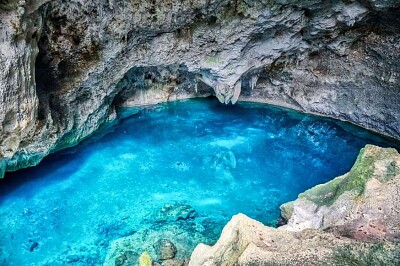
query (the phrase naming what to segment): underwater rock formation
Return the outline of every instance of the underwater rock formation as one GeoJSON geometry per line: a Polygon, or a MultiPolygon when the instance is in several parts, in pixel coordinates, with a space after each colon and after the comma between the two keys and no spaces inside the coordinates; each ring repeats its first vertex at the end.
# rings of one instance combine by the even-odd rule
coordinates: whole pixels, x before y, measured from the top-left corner
{"type": "Polygon", "coordinates": [[[159,239],[153,246],[155,249],[155,251],[158,255],[158,259],[163,261],[166,260],[173,259],[175,256],[177,252],[175,245],[169,240],[167,239],[159,239]]]}
{"type": "Polygon", "coordinates": [[[156,218],[158,222],[172,222],[181,220],[185,220],[194,218],[196,215],[196,211],[190,206],[186,204],[176,203],[178,204],[167,204],[163,206],[159,212],[156,218]]]}
{"type": "Polygon", "coordinates": [[[191,256],[189,266],[220,265],[313,265],[317,264],[328,265],[360,265],[396,265],[400,260],[400,220],[399,216],[400,204],[400,154],[394,149],[367,145],[360,153],[356,162],[350,172],[327,183],[314,187],[299,195],[298,199],[282,206],[282,215],[288,220],[288,224],[277,229],[268,227],[241,214],[234,216],[224,229],[220,238],[214,246],[198,245],[191,256]]]}
{"type": "Polygon", "coordinates": [[[8,0],[0,4],[0,36],[1,40],[0,73],[0,177],[4,171],[12,171],[37,164],[48,154],[74,145],[117,118],[118,106],[151,104],[170,100],[214,94],[223,103],[234,103],[239,100],[263,102],[284,106],[307,112],[343,119],[393,137],[400,138],[399,102],[400,66],[400,47],[398,43],[400,24],[398,15],[400,4],[399,0],[377,1],[293,1],[289,0],[269,1],[218,0],[172,1],[157,0],[153,1],[45,0],[26,1],[8,0]]]}
{"type": "Polygon", "coordinates": [[[190,206],[185,204],[178,203],[174,204],[167,204],[155,215],[156,219],[156,223],[140,230],[129,236],[118,239],[112,242],[103,266],[141,265],[141,258],[144,254],[157,265],[170,266],[178,266],[187,265],[191,252],[199,242],[211,243],[216,241],[217,236],[214,230],[219,227],[217,223],[203,217],[197,217],[195,210],[190,206]]]}

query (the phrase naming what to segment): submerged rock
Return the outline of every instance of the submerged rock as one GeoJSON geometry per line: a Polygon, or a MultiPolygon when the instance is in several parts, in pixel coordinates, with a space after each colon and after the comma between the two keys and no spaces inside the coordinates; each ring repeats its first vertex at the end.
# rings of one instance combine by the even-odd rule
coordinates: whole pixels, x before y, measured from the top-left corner
{"type": "Polygon", "coordinates": [[[143,228],[129,236],[118,239],[112,242],[104,262],[104,266],[129,265],[138,265],[140,254],[148,253],[154,263],[158,263],[164,266],[178,266],[185,265],[189,259],[192,251],[198,243],[213,243],[217,238],[217,232],[211,233],[212,229],[218,226],[215,221],[213,224],[210,220],[205,221],[203,218],[192,216],[195,212],[193,208],[188,205],[182,204],[173,204],[162,207],[161,212],[166,212],[173,215],[167,215],[168,218],[175,217],[172,219],[164,219],[162,222],[156,218],[154,223],[148,223],[147,227],[143,228]]]}
{"type": "Polygon", "coordinates": [[[183,266],[187,265],[187,262],[185,261],[173,259],[168,259],[170,260],[166,260],[161,263],[162,266],[183,266]]]}
{"type": "Polygon", "coordinates": [[[171,259],[174,258],[175,262],[188,260],[191,252],[198,243],[203,242],[207,242],[211,241],[200,232],[196,231],[195,225],[171,224],[172,223],[154,228],[145,228],[140,230],[133,235],[118,239],[112,242],[105,260],[104,266],[113,266],[122,261],[125,263],[119,265],[136,265],[140,256],[143,252],[147,252],[154,261],[168,264],[172,263],[171,259]],[[169,245],[167,246],[159,247],[155,244],[161,239],[169,239],[171,244],[173,241],[174,249],[169,245]]]}
{"type": "MultiPolygon", "coordinates": [[[[141,253],[143,254],[139,256],[139,254],[131,251],[127,251],[122,253],[114,259],[115,266],[119,266],[137,264],[138,262],[138,257],[139,259],[139,265],[140,263],[140,258],[143,256],[143,260],[145,257],[142,255],[146,253],[141,253]]],[[[146,254],[148,254],[147,252],[146,254]]]]}
{"type": "Polygon", "coordinates": [[[186,204],[177,203],[175,204],[167,204],[162,207],[157,216],[157,220],[160,222],[168,222],[181,220],[185,220],[193,218],[196,216],[196,212],[191,206],[186,204]]]}
{"type": "Polygon", "coordinates": [[[177,252],[175,245],[169,240],[167,239],[159,239],[153,246],[154,248],[156,253],[159,260],[164,260],[173,259],[175,256],[177,252]]]}
{"type": "Polygon", "coordinates": [[[191,255],[189,266],[222,265],[357,265],[397,265],[400,260],[400,166],[400,155],[394,148],[384,148],[368,145],[361,150],[356,162],[350,172],[331,181],[313,188],[299,195],[298,200],[282,205],[282,217],[288,219],[288,224],[277,228],[270,228],[241,214],[235,215],[224,228],[220,238],[214,246],[199,244],[191,255]]]}

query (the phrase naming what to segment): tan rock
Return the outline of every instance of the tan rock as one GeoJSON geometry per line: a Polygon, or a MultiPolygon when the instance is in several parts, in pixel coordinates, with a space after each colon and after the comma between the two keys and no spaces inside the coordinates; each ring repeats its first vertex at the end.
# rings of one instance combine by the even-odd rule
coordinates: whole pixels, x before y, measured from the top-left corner
{"type": "Polygon", "coordinates": [[[241,214],[235,215],[224,228],[220,238],[214,246],[199,244],[191,255],[189,266],[272,265],[398,265],[400,258],[399,230],[400,222],[399,208],[400,204],[400,154],[394,149],[367,145],[361,152],[355,164],[350,172],[325,184],[319,185],[299,195],[298,199],[282,206],[283,217],[289,217],[288,225],[277,228],[270,228],[241,214]]]}
{"type": "MultiPolygon", "coordinates": [[[[327,183],[320,185],[300,194],[290,210],[292,214],[287,225],[281,227],[287,230],[298,231],[308,228],[321,229],[329,228],[336,231],[340,234],[362,240],[398,239],[400,235],[400,155],[394,148],[380,148],[368,144],[360,153],[356,162],[350,172],[327,183]]],[[[282,209],[288,208],[283,205],[282,209]]]]}
{"type": "Polygon", "coordinates": [[[362,254],[387,254],[387,260],[382,260],[376,259],[376,263],[383,262],[388,263],[388,265],[394,265],[395,261],[391,261],[392,257],[399,253],[399,245],[394,243],[387,243],[376,246],[376,244],[367,244],[348,238],[335,236],[334,234],[312,229],[307,229],[300,232],[294,232],[268,227],[242,214],[239,214],[232,217],[231,221],[226,225],[217,243],[213,246],[209,246],[202,244],[198,245],[192,254],[189,264],[189,266],[216,266],[247,265],[346,265],[341,263],[342,260],[350,259],[346,257],[346,250],[354,251],[355,260],[361,263],[366,261],[362,254]],[[378,246],[380,252],[376,251],[378,246]]]}
{"type": "Polygon", "coordinates": [[[164,266],[183,266],[185,265],[185,261],[181,260],[173,259],[167,259],[169,260],[164,260],[161,265],[164,266]]]}

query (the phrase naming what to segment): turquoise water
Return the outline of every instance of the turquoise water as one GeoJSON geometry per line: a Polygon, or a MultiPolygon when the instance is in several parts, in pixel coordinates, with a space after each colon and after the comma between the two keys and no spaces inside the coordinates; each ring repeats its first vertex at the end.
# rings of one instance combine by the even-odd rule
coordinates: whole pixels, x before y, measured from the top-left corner
{"type": "Polygon", "coordinates": [[[386,146],[394,145],[371,133],[346,123],[261,105],[243,103],[232,106],[225,106],[212,99],[201,99],[164,104],[145,109],[130,117],[123,119],[108,133],[93,138],[67,153],[52,155],[36,167],[8,174],[0,183],[0,265],[102,265],[111,240],[132,234],[144,227],[155,227],[155,214],[166,204],[182,203],[191,205],[197,212],[197,219],[208,220],[214,230],[207,234],[210,244],[217,238],[223,225],[236,213],[241,212],[266,224],[274,226],[279,216],[279,205],[296,198],[299,193],[315,185],[329,180],[348,171],[353,164],[360,149],[368,143],[386,146]]]}

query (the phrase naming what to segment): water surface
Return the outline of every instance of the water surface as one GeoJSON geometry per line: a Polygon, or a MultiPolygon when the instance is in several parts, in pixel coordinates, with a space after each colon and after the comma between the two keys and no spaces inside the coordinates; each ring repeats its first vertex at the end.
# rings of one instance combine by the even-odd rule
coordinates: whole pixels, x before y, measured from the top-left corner
{"type": "Polygon", "coordinates": [[[148,108],[135,115],[124,119],[108,133],[82,145],[72,153],[53,155],[36,167],[8,174],[5,180],[0,180],[0,265],[61,265],[67,263],[74,265],[102,265],[110,241],[133,233],[143,227],[152,226],[154,213],[165,204],[184,203],[195,208],[199,217],[210,218],[216,225],[215,239],[220,232],[220,228],[235,214],[241,212],[266,224],[274,226],[279,216],[279,205],[296,198],[299,193],[317,184],[325,182],[348,171],[353,164],[360,149],[368,143],[384,146],[394,146],[379,136],[349,124],[262,105],[244,103],[233,106],[220,105],[216,100],[204,99],[175,102],[148,108]]]}

